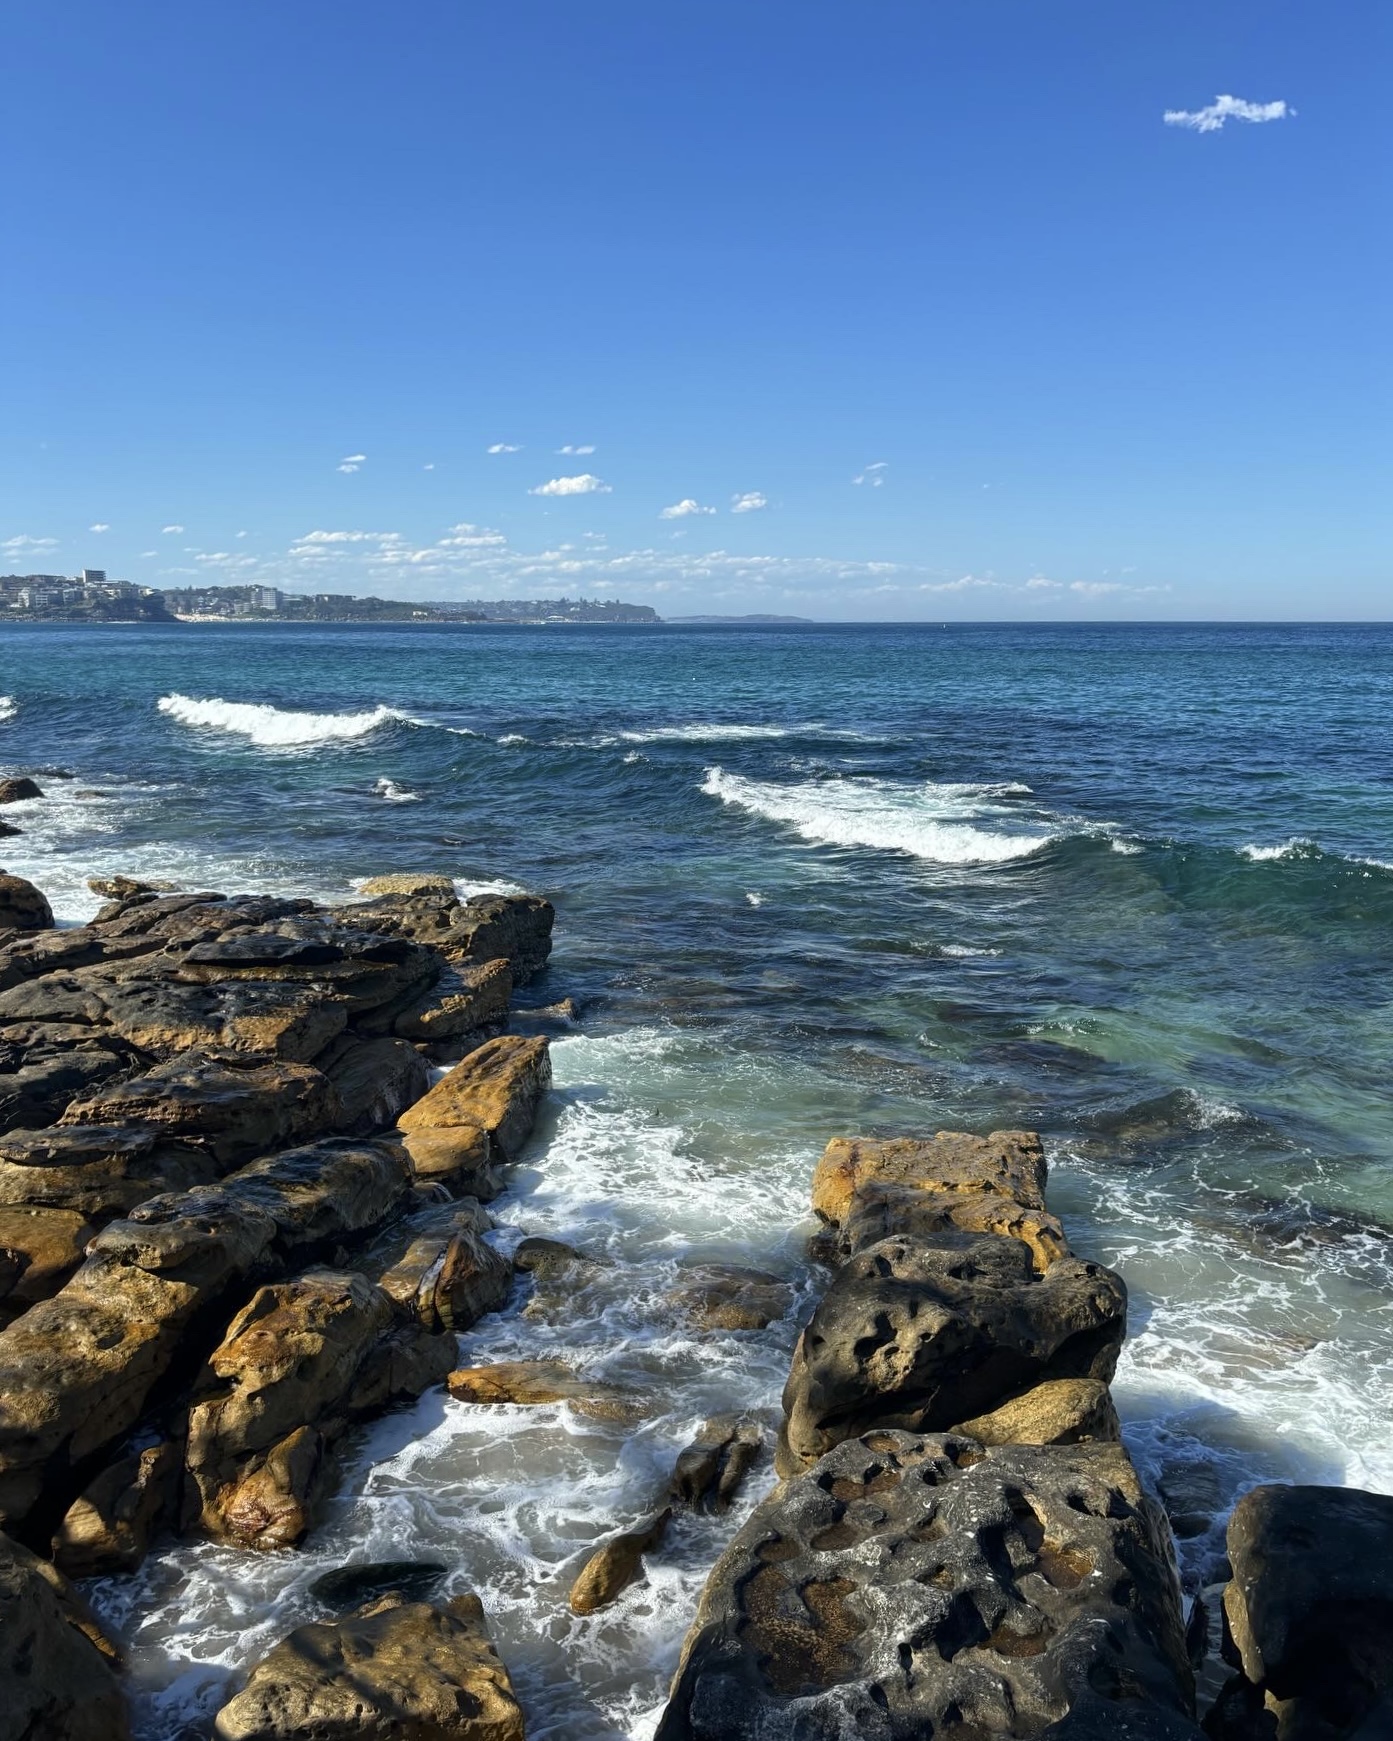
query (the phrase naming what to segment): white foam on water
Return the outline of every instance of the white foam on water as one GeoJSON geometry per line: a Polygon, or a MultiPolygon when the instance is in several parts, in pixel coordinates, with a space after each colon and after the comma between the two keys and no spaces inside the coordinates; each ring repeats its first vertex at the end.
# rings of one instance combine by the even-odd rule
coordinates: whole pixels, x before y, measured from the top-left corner
{"type": "Polygon", "coordinates": [[[1322,856],[1320,848],[1314,840],[1303,837],[1293,837],[1285,842],[1274,845],[1246,844],[1239,849],[1240,856],[1255,862],[1265,862],[1295,859],[1312,859],[1322,856]]]}
{"type": "Polygon", "coordinates": [[[0,696],[0,725],[15,718],[19,710],[17,701],[11,696],[0,696]]]}
{"type": "Polygon", "coordinates": [[[1015,810],[1002,814],[995,800],[1017,789],[996,784],[962,785],[913,784],[876,779],[837,778],[786,785],[760,781],[729,773],[717,766],[708,769],[701,791],[728,804],[793,828],[802,839],[817,844],[896,851],[938,864],[999,864],[1031,855],[1055,837],[1054,829],[1041,822],[1034,833],[1021,832],[1021,818],[1015,810]]]}
{"type": "Polygon", "coordinates": [[[524,886],[506,879],[482,879],[454,878],[454,886],[457,894],[461,900],[482,895],[499,895],[506,896],[523,895],[530,892],[524,886]]]}
{"type": "Polygon", "coordinates": [[[245,737],[259,747],[275,749],[294,748],[358,739],[392,722],[415,723],[405,713],[385,705],[354,713],[324,713],[284,710],[270,704],[231,702],[216,697],[201,699],[174,693],[160,698],[157,704],[159,711],[188,726],[221,731],[245,737]]]}
{"type": "Polygon", "coordinates": [[[377,780],[374,790],[384,801],[394,803],[409,803],[421,801],[420,795],[399,785],[388,777],[382,777],[377,780]]]}
{"type": "Polygon", "coordinates": [[[746,891],[745,896],[747,903],[753,907],[759,907],[763,902],[764,896],[758,891],[746,891]]]}
{"type": "Polygon", "coordinates": [[[936,946],[936,951],[939,955],[956,958],[997,957],[1002,954],[1002,949],[991,947],[979,947],[951,944],[941,944],[936,946]]]}
{"type": "Polygon", "coordinates": [[[1115,836],[1110,839],[1110,849],[1119,855],[1132,856],[1141,854],[1145,849],[1141,842],[1121,837],[1115,836]]]}
{"type": "Polygon", "coordinates": [[[510,733],[500,736],[496,741],[500,746],[515,746],[528,744],[531,740],[526,735],[519,733],[510,733]]]}
{"type": "Polygon", "coordinates": [[[617,733],[617,741],[634,743],[657,742],[707,742],[771,740],[815,736],[863,741],[858,733],[828,727],[820,723],[808,723],[783,726],[771,724],[704,722],[692,722],[637,730],[623,730],[617,733]]]}

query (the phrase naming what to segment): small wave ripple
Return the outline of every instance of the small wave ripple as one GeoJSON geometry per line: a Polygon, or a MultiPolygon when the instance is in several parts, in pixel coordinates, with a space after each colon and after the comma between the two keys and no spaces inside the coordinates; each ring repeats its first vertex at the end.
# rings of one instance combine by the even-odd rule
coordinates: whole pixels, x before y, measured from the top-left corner
{"type": "Polygon", "coordinates": [[[185,725],[219,730],[245,737],[264,748],[292,748],[363,737],[393,721],[410,723],[409,716],[385,705],[354,713],[323,713],[279,709],[271,704],[231,702],[217,697],[201,699],[175,693],[159,698],[158,710],[185,725]]]}
{"type": "Polygon", "coordinates": [[[784,785],[750,779],[710,767],[700,790],[726,803],[791,827],[804,839],[813,843],[901,852],[936,864],[1001,864],[1033,854],[1054,838],[1054,830],[1041,823],[1034,832],[1022,832],[1020,816],[1000,809],[999,799],[1024,794],[1028,789],[1015,784],[915,784],[874,779],[856,780],[843,778],[784,785]]]}

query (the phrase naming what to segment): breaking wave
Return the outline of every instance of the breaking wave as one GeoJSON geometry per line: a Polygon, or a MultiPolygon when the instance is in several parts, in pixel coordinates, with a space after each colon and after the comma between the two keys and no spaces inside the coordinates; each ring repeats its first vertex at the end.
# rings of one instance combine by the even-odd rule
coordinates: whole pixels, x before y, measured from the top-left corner
{"type": "Polygon", "coordinates": [[[269,748],[304,747],[320,743],[357,739],[393,721],[410,723],[409,716],[385,705],[355,713],[321,713],[283,710],[269,704],[231,702],[218,698],[199,699],[175,693],[159,698],[158,710],[186,725],[220,730],[245,737],[259,746],[269,748]]]}
{"type": "Polygon", "coordinates": [[[784,785],[757,781],[709,767],[701,791],[724,802],[791,827],[805,840],[821,844],[902,852],[930,862],[946,864],[993,864],[1021,858],[1036,852],[1055,836],[1043,823],[1035,833],[1022,832],[1019,814],[999,811],[995,800],[1027,791],[1020,786],[951,784],[945,785],[842,779],[784,785]],[[1011,828],[990,826],[1006,819],[1011,828]]]}
{"type": "Polygon", "coordinates": [[[0,696],[0,723],[4,723],[14,718],[18,712],[18,704],[12,696],[0,696]]]}

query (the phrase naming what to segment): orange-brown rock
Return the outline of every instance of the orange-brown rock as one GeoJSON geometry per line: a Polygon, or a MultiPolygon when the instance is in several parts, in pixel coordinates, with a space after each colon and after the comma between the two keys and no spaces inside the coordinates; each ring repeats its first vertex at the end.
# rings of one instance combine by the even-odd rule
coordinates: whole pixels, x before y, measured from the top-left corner
{"type": "Polygon", "coordinates": [[[1043,1148],[1037,1135],[1023,1131],[997,1131],[983,1137],[957,1132],[941,1132],[931,1138],[897,1138],[891,1139],[833,1138],[816,1168],[812,1188],[812,1206],[821,1219],[838,1225],[845,1221],[857,1192],[872,1183],[902,1184],[937,1193],[991,1194],[1011,1200],[1028,1209],[1043,1210],[1047,1171],[1043,1148]]]}
{"type": "Polygon", "coordinates": [[[896,1233],[923,1237],[956,1229],[971,1233],[988,1233],[1018,1239],[1030,1249],[1035,1269],[1040,1272],[1069,1251],[1062,1223],[1046,1209],[1027,1206],[993,1191],[941,1191],[874,1179],[856,1189],[834,1242],[839,1256],[845,1259],[896,1233]]]}
{"type": "Polygon", "coordinates": [[[552,1360],[508,1362],[458,1369],[450,1373],[446,1382],[451,1395],[458,1400],[479,1405],[544,1405],[564,1402],[578,1412],[598,1419],[628,1423],[641,1418],[650,1411],[640,1395],[624,1387],[582,1378],[563,1362],[552,1360]]]}
{"type": "Polygon", "coordinates": [[[499,1310],[508,1300],[512,1283],[512,1266],[469,1226],[444,1226],[418,1234],[402,1257],[379,1278],[382,1289],[430,1329],[467,1330],[485,1314],[499,1310]]]}
{"type": "Polygon", "coordinates": [[[694,1265],[685,1271],[669,1297],[677,1307],[703,1329],[758,1330],[785,1316],[792,1305],[792,1288],[778,1277],[756,1269],[733,1265],[694,1265]]]}
{"type": "Polygon", "coordinates": [[[497,1183],[489,1176],[492,1166],[516,1160],[532,1130],[541,1100],[550,1082],[550,1065],[546,1038],[503,1035],[472,1051],[399,1119],[398,1125],[419,1177],[470,1178],[469,1190],[479,1197],[496,1194],[497,1183]]]}
{"type": "Polygon", "coordinates": [[[1097,1379],[1074,1378],[1048,1380],[1005,1402],[992,1411],[955,1424],[951,1430],[986,1445],[1055,1445],[1096,1442],[1115,1443],[1120,1441],[1120,1424],[1107,1384],[1097,1379]]]}
{"type": "Polygon", "coordinates": [[[633,1530],[612,1536],[589,1557],[575,1581],[569,1595],[569,1606],[573,1614],[583,1617],[609,1605],[643,1573],[643,1556],[659,1545],[672,1514],[669,1507],[633,1530]]]}
{"type": "Polygon", "coordinates": [[[69,1578],[85,1578],[130,1573],[140,1566],[158,1529],[176,1522],[182,1465],[181,1447],[173,1441],[164,1441],[122,1458],[101,1471],[68,1510],[52,1542],[54,1562],[69,1578]]]}

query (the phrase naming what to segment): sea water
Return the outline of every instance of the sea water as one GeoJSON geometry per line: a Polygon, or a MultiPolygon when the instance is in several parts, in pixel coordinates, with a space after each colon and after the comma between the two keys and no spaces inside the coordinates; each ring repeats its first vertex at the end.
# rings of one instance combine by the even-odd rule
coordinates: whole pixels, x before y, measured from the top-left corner
{"type": "Polygon", "coordinates": [[[1130,1335],[1115,1389],[1132,1455],[1175,1519],[1187,1592],[1222,1575],[1222,1521],[1237,1494],[1261,1479],[1345,1482],[1393,1492],[1393,1123],[1388,1088],[1393,1060],[1393,630],[1363,627],[410,628],[186,625],[175,628],[6,628],[0,641],[0,766],[38,775],[46,798],[5,810],[25,832],[2,843],[5,867],[39,882],[67,922],[96,910],[85,879],[118,872],[222,891],[265,890],[342,900],[376,872],[445,871],[463,890],[528,888],[557,903],[556,954],[526,1002],[576,1001],[578,1021],[553,1042],[556,1089],[489,1236],[505,1251],[527,1232],[567,1239],[601,1262],[593,1280],[564,1304],[527,1314],[530,1284],[462,1339],[462,1361],[555,1356],[647,1395],[652,1413],[634,1430],[552,1408],[484,1410],[432,1394],[350,1440],[339,1497],[302,1552],[258,1556],[207,1543],[164,1544],[137,1577],[95,1585],[93,1600],[129,1646],[147,1741],[201,1732],[239,1672],[296,1623],[322,1614],[308,1585],[347,1558],[443,1559],[450,1589],[477,1589],[539,1739],[649,1736],[709,1564],[772,1477],[767,1459],[729,1518],[680,1517],[641,1581],[601,1615],[572,1618],[565,1593],[592,1545],[658,1504],[675,1455],[707,1414],[749,1408],[774,1419],[793,1341],[819,1286],[805,1259],[809,1174],[830,1135],[1034,1126],[1050,1153],[1052,1198],[1077,1249],[1119,1267],[1131,1289],[1130,1335]],[[670,1297],[687,1267],[704,1262],[752,1264],[791,1284],[791,1313],[762,1332],[698,1331],[670,1297]]]}

